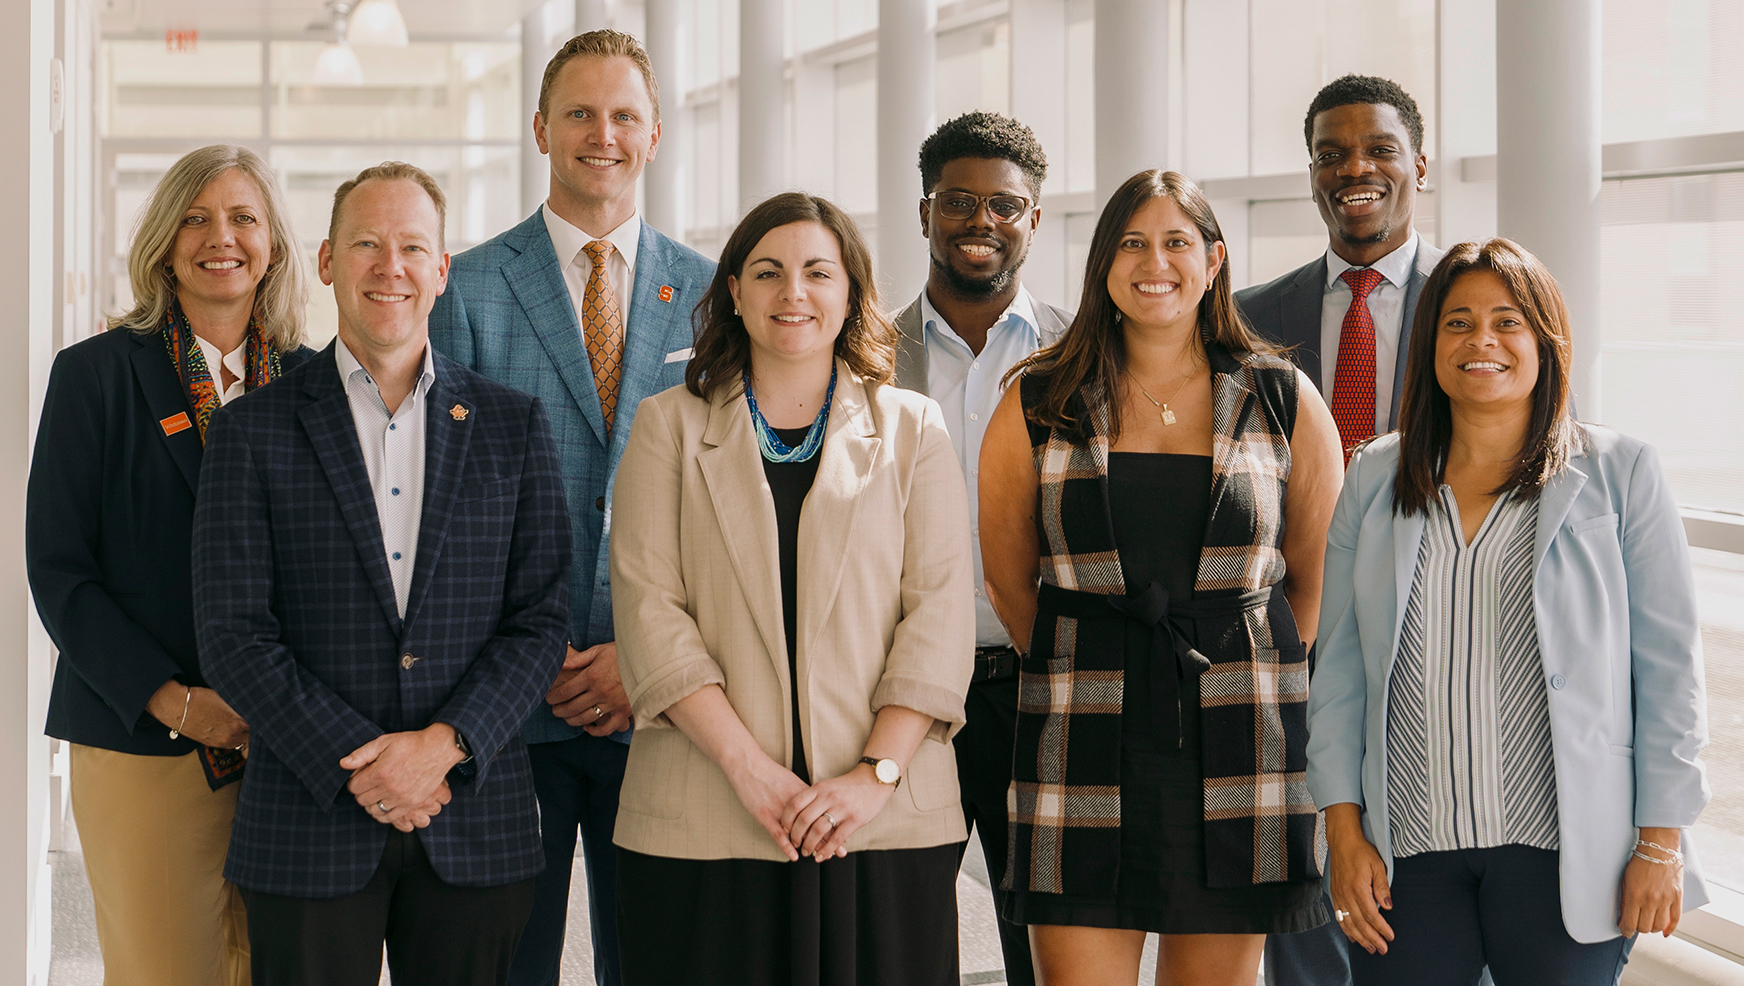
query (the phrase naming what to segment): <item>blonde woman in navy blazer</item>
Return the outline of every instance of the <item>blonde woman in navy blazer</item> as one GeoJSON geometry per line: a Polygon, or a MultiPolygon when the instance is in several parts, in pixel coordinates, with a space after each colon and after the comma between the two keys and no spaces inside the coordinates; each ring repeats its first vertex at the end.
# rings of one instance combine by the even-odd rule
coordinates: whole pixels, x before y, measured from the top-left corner
{"type": "MultiPolygon", "coordinates": [[[[1332,897],[1351,950],[1354,984],[1473,982],[1487,962],[1498,986],[1538,982],[1615,983],[1637,932],[1672,933],[1682,912],[1707,901],[1687,834],[1709,799],[1699,754],[1706,741],[1702,664],[1692,576],[1680,517],[1653,450],[1635,439],[1572,419],[1569,408],[1567,314],[1554,281],[1535,257],[1508,240],[1454,246],[1433,272],[1415,323],[1400,432],[1374,440],[1354,455],[1329,533],[1318,662],[1311,688],[1307,782],[1327,817],[1332,897]],[[1542,674],[1517,672],[1515,696],[1540,688],[1555,782],[1545,773],[1541,846],[1464,844],[1441,851],[1397,852],[1405,807],[1388,803],[1394,792],[1413,793],[1405,748],[1388,749],[1396,731],[1422,726],[1422,704],[1401,684],[1402,654],[1432,633],[1433,621],[1406,621],[1424,587],[1413,585],[1438,522],[1466,565],[1506,504],[1534,501],[1537,515],[1519,520],[1515,598],[1520,626],[1535,627],[1542,674]]],[[[1506,578],[1476,586],[1505,600],[1506,578]]],[[[1465,689],[1483,682],[1450,674],[1446,685],[1465,689]]],[[[1493,771],[1530,772],[1533,763],[1500,764],[1493,771]]]]}

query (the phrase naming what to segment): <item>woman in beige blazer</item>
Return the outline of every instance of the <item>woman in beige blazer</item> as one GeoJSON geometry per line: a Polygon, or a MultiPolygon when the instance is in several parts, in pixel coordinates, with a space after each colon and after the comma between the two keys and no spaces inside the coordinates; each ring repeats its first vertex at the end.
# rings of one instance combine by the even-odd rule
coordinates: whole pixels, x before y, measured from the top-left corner
{"type": "Polygon", "coordinates": [[[868,250],[850,218],[824,199],[788,192],[749,212],[724,248],[717,277],[697,312],[698,335],[685,386],[651,397],[640,406],[616,480],[611,561],[619,663],[636,722],[618,815],[620,942],[626,983],[955,984],[958,979],[954,884],[964,831],[950,737],[960,727],[972,666],[974,622],[965,487],[936,403],[891,385],[894,330],[879,309],[868,250]]]}

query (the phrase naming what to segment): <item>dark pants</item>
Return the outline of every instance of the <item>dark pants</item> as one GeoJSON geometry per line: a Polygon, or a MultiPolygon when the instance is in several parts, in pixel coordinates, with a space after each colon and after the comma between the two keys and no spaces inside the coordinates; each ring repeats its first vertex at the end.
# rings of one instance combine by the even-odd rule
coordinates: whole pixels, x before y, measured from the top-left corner
{"type": "Polygon", "coordinates": [[[619,958],[616,897],[617,861],[612,839],[629,746],[606,738],[583,735],[566,741],[530,744],[529,751],[541,816],[541,834],[547,866],[535,879],[532,911],[509,977],[512,986],[558,986],[565,935],[574,854],[579,830],[586,872],[596,986],[620,986],[622,981],[619,958]]]}
{"type": "MultiPolygon", "coordinates": [[[[995,913],[1003,912],[1000,887],[1007,863],[1007,792],[1011,782],[1019,678],[1014,674],[1001,679],[971,684],[965,700],[966,724],[953,739],[966,825],[977,831],[993,888],[995,913]]],[[[1035,980],[1026,927],[997,918],[1007,982],[1011,986],[1034,986],[1035,980]]]]}
{"type": "MultiPolygon", "coordinates": [[[[1336,922],[1330,921],[1321,926],[1299,933],[1267,935],[1264,954],[1264,973],[1266,986],[1351,986],[1351,974],[1348,953],[1348,941],[1336,922]]],[[[1330,896],[1323,891],[1325,912],[1330,916],[1335,912],[1330,896]]]]}
{"type": "Polygon", "coordinates": [[[1619,938],[1592,944],[1577,943],[1566,933],[1561,910],[1557,852],[1510,844],[1499,848],[1428,853],[1396,858],[1391,889],[1394,907],[1382,914],[1396,933],[1386,955],[1371,955],[1357,946],[1350,949],[1353,980],[1359,986],[1466,986],[1478,983],[1486,962],[1497,986],[1616,986],[1634,939],[1619,938]]]}
{"type": "Polygon", "coordinates": [[[433,870],[416,834],[393,830],[376,873],[361,890],[337,899],[307,899],[240,889],[247,909],[254,986],[376,986],[380,979],[384,940],[391,976],[397,982],[434,986],[501,986],[506,983],[510,961],[532,905],[534,880],[487,888],[458,887],[442,882],[433,870]]]}

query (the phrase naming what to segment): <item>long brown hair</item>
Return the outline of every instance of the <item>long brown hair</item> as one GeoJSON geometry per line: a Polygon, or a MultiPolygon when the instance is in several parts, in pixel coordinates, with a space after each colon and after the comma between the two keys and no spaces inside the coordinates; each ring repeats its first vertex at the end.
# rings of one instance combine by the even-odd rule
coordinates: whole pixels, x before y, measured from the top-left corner
{"type": "MultiPolygon", "coordinates": [[[[1171,199],[1197,228],[1208,256],[1223,238],[1218,222],[1200,187],[1189,178],[1174,171],[1149,170],[1133,175],[1111,196],[1100,216],[1091,241],[1077,315],[1057,343],[1019,362],[1005,377],[1005,383],[1025,372],[1044,380],[1042,400],[1028,412],[1032,423],[1083,435],[1086,392],[1099,392],[1107,402],[1111,440],[1119,435],[1126,355],[1119,311],[1107,289],[1107,279],[1132,216],[1145,204],[1160,198],[1171,199]]],[[[1234,301],[1230,269],[1226,260],[1208,286],[1197,307],[1201,342],[1219,344],[1234,355],[1275,353],[1276,348],[1252,332],[1234,301]]]]}
{"type": "Polygon", "coordinates": [[[684,374],[688,391],[708,401],[719,384],[738,385],[750,365],[751,342],[728,285],[728,277],[742,277],[744,265],[760,240],[774,228],[808,221],[822,225],[837,237],[850,287],[845,322],[834,344],[834,354],[875,387],[893,380],[896,328],[882,312],[873,273],[871,254],[852,218],[829,200],[799,192],[778,194],[753,208],[736,227],[722,250],[714,279],[692,315],[695,328],[694,352],[684,374]]]}
{"type": "Polygon", "coordinates": [[[1491,271],[1503,282],[1536,338],[1539,366],[1528,430],[1511,474],[1491,495],[1515,491],[1534,498],[1548,482],[1586,448],[1586,435],[1570,413],[1569,375],[1571,352],[1568,310],[1555,280],[1539,259],[1512,240],[1500,238],[1456,244],[1438,263],[1422,290],[1411,330],[1399,420],[1400,462],[1394,489],[1394,509],[1404,517],[1424,512],[1439,485],[1451,443],[1452,416],[1449,398],[1436,377],[1435,366],[1441,307],[1460,277],[1475,271],[1491,271]]]}

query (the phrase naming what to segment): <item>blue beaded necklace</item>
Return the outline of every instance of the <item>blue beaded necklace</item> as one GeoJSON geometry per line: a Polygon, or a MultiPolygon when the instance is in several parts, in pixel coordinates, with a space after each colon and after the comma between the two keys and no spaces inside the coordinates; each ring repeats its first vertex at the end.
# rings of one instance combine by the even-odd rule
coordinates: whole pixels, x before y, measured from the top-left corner
{"type": "Polygon", "coordinates": [[[744,389],[763,459],[776,463],[792,463],[809,461],[822,447],[836,382],[836,370],[832,368],[831,378],[822,407],[802,443],[796,448],[791,448],[784,443],[761,414],[752,390],[751,379],[748,370],[743,377],[744,389]]]}

